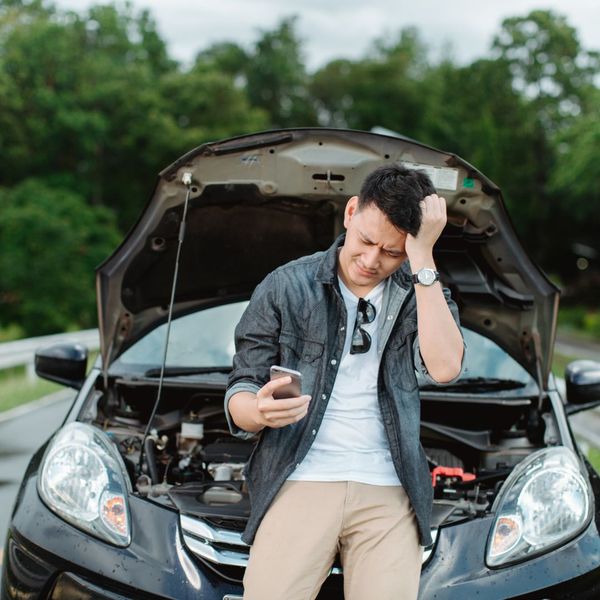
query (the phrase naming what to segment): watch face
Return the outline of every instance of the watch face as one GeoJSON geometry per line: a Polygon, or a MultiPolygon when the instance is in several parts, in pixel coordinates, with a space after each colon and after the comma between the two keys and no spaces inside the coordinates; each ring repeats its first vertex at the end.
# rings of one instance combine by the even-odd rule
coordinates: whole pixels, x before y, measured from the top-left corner
{"type": "Polygon", "coordinates": [[[430,285],[434,283],[436,279],[435,272],[430,269],[421,269],[417,274],[418,279],[420,284],[426,285],[430,285]]]}

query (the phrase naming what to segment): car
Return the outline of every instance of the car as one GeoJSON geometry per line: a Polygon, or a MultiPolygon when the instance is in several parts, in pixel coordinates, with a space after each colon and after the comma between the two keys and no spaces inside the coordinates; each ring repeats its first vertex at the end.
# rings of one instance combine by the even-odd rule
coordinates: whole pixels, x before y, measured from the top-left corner
{"type": "MultiPolygon", "coordinates": [[[[87,373],[88,351],[80,345],[62,343],[36,352],[37,375],[79,390],[62,426],[33,456],[18,492],[5,545],[1,599],[129,598],[231,600],[242,598],[242,579],[250,548],[241,539],[250,508],[243,472],[258,440],[234,438],[226,424],[223,401],[234,350],[234,329],[256,285],[274,268],[297,257],[325,249],[343,230],[343,209],[348,198],[357,193],[365,176],[378,166],[394,163],[425,171],[448,204],[448,223],[433,252],[442,280],[458,303],[466,346],[464,374],[450,385],[432,385],[420,379],[422,444],[429,463],[434,493],[431,546],[425,548],[419,594],[421,599],[600,598],[600,479],[574,440],[567,415],[600,405],[600,363],[579,360],[566,368],[566,394],[562,394],[551,369],[560,291],[528,256],[515,233],[497,185],[463,159],[405,137],[350,130],[305,128],[262,132],[200,145],[161,172],[149,202],[123,242],[96,271],[101,353],[87,373]]],[[[343,565],[336,561],[318,598],[342,599],[343,565]]]]}

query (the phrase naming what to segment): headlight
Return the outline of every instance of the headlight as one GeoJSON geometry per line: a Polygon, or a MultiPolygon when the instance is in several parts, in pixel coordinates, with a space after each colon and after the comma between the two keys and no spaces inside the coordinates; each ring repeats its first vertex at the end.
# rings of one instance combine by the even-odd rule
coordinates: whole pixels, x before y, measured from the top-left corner
{"type": "Polygon", "coordinates": [[[100,538],[120,546],[127,546],[130,542],[130,521],[127,497],[128,481],[120,455],[112,443],[103,432],[89,425],[73,422],[62,428],[48,446],[42,463],[38,486],[40,496],[49,508],[71,524],[100,538]]]}
{"type": "Polygon", "coordinates": [[[541,450],[531,455],[517,466],[507,479],[492,508],[497,514],[487,547],[487,565],[498,566],[526,559],[547,551],[573,537],[586,526],[590,518],[591,494],[588,484],[581,473],[578,459],[572,451],[564,447],[554,447],[541,450]]]}

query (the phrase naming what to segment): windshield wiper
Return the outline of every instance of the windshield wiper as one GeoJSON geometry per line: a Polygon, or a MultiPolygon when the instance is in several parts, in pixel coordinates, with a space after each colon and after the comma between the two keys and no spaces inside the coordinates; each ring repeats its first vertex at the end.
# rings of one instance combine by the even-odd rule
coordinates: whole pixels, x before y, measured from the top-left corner
{"type": "MultiPolygon", "coordinates": [[[[215,366],[213,367],[165,367],[164,372],[164,376],[173,377],[198,374],[220,373],[224,373],[228,374],[233,368],[230,366],[215,366]]],[[[161,373],[161,367],[155,367],[144,372],[144,377],[159,377],[161,373]]]]}
{"type": "Polygon", "coordinates": [[[463,378],[451,384],[439,384],[441,385],[428,384],[420,387],[421,390],[432,391],[478,391],[501,390],[509,390],[521,388],[526,386],[525,382],[509,379],[492,378],[480,377],[474,377],[470,378],[463,378]]]}

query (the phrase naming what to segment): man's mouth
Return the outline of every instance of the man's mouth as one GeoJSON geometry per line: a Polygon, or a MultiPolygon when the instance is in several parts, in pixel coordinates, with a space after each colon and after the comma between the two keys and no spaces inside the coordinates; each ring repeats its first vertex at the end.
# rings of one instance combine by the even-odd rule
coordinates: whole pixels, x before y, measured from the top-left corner
{"type": "Polygon", "coordinates": [[[356,266],[359,273],[360,274],[366,277],[371,277],[375,276],[377,272],[372,270],[366,269],[358,264],[356,262],[356,266]]]}

